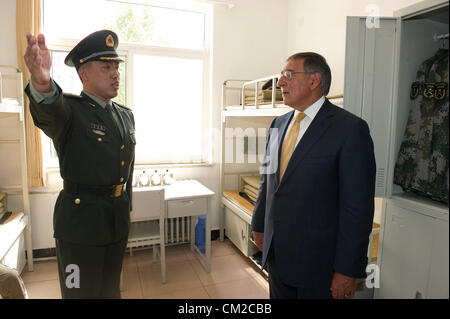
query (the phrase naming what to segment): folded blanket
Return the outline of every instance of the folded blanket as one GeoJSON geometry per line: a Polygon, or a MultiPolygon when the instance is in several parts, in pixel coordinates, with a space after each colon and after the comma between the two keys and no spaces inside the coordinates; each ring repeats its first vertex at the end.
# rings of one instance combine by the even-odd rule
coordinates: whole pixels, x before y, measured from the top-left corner
{"type": "Polygon", "coordinates": [[[243,185],[247,184],[256,189],[259,189],[260,185],[260,176],[258,175],[254,176],[242,176],[241,178],[243,182],[243,185]]]}
{"type": "Polygon", "coordinates": [[[1,193],[0,191],[0,215],[3,215],[6,211],[7,207],[6,206],[6,193],[1,193]]]}
{"type": "MultiPolygon", "coordinates": [[[[271,102],[272,100],[272,90],[259,90],[257,99],[258,103],[271,102]]],[[[255,92],[253,91],[247,91],[246,89],[245,94],[245,105],[254,104],[255,100],[255,92]]],[[[283,101],[281,89],[277,89],[275,92],[275,101],[279,102],[283,101]]]]}
{"type": "Polygon", "coordinates": [[[252,196],[257,197],[258,195],[258,189],[253,188],[255,187],[249,186],[247,183],[245,186],[244,184],[243,191],[246,193],[252,196]]]}
{"type": "Polygon", "coordinates": [[[244,193],[252,200],[253,204],[256,203],[257,197],[258,196],[254,196],[248,193],[244,193]]]}
{"type": "MultiPolygon", "coordinates": [[[[270,99],[271,101],[272,95],[272,90],[270,89],[266,90],[259,90],[258,93],[258,98],[270,99]]],[[[255,95],[255,91],[253,90],[245,90],[245,91],[244,95],[246,99],[249,98],[253,98],[254,100],[255,95]]],[[[275,92],[276,99],[282,99],[282,94],[281,89],[276,89],[275,92]]]]}
{"type": "MultiPolygon", "coordinates": [[[[270,101],[258,101],[258,106],[267,105],[272,105],[272,102],[270,101]]],[[[251,107],[255,106],[255,101],[253,100],[250,102],[244,102],[244,106],[248,107],[249,106],[251,107]]],[[[275,101],[275,104],[283,104],[283,101],[279,100],[281,101],[275,101]]]]}

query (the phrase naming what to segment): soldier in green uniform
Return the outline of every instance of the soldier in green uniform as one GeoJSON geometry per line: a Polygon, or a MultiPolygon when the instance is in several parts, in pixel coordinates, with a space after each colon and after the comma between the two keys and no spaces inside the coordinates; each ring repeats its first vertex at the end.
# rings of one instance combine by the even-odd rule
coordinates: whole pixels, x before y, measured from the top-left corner
{"type": "Polygon", "coordinates": [[[135,130],[133,114],[130,109],[111,101],[118,94],[120,75],[118,68],[122,61],[116,52],[118,41],[117,35],[113,31],[103,30],[92,33],[81,41],[68,55],[65,60],[66,65],[75,67],[83,85],[83,90],[80,95],[65,94],[50,76],[51,59],[42,34],[36,37],[27,33],[28,47],[24,57],[32,78],[25,90],[30,100],[30,110],[35,124],[48,136],[52,139],[59,158],[60,174],[64,181],[64,188],[60,193],[55,205],[53,223],[62,298],[120,298],[120,276],[128,235],[130,218],[133,170],[135,154],[135,130]]]}

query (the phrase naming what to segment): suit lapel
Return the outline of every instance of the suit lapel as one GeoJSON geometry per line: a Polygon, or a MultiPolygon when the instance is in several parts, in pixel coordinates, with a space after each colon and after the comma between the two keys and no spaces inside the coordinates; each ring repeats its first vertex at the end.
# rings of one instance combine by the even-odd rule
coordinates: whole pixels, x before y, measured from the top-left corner
{"type": "Polygon", "coordinates": [[[112,134],[120,139],[122,139],[119,129],[112,116],[109,112],[83,92],[82,91],[81,95],[92,106],[94,105],[93,109],[96,115],[102,122],[106,124],[107,128],[111,130],[112,134]]]}
{"type": "MultiPolygon", "coordinates": [[[[289,176],[301,162],[306,156],[312,148],[317,142],[325,133],[329,126],[333,123],[332,118],[335,114],[334,110],[330,107],[330,103],[327,99],[304,134],[302,138],[299,143],[295,149],[289,162],[282,180],[280,181],[279,186],[281,186],[289,176]]],[[[281,149],[281,144],[279,144],[281,149]]],[[[279,175],[279,169],[278,172],[279,175]]]]}

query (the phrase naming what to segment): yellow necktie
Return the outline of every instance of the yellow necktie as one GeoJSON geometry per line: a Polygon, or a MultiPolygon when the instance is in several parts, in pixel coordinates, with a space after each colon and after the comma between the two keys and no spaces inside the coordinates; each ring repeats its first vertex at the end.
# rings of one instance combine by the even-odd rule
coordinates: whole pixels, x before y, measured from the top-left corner
{"type": "Polygon", "coordinates": [[[300,112],[296,117],[294,122],[290,129],[286,135],[283,143],[281,156],[280,167],[280,182],[282,178],[288,165],[290,159],[294,151],[296,143],[300,128],[300,121],[306,116],[304,112],[300,112]]]}

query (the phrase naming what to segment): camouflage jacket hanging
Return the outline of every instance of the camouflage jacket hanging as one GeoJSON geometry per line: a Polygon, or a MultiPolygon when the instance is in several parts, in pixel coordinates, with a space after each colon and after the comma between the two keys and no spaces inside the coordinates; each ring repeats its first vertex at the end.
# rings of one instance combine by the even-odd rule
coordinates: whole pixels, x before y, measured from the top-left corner
{"type": "Polygon", "coordinates": [[[394,171],[394,183],[400,185],[404,190],[416,193],[448,204],[449,188],[449,121],[448,80],[448,65],[449,55],[448,50],[440,49],[433,57],[423,62],[417,73],[416,80],[412,85],[410,94],[411,102],[411,107],[405,132],[394,171]]]}

